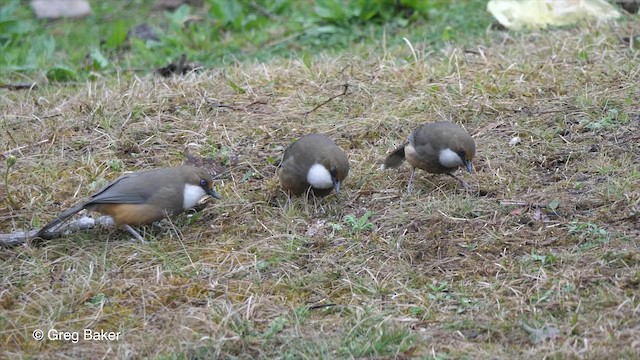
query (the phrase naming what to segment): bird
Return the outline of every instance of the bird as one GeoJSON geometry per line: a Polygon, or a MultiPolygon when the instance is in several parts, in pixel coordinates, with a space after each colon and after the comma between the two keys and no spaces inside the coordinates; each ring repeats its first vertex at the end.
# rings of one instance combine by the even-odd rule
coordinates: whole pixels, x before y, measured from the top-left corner
{"type": "Polygon", "coordinates": [[[89,200],[79,203],[65,211],[38,231],[35,236],[46,240],[49,231],[83,209],[94,211],[110,216],[117,225],[121,225],[138,240],[144,241],[143,237],[131,227],[149,224],[169,216],[175,216],[195,206],[206,194],[218,199],[222,198],[212,187],[212,179],[209,173],[204,169],[191,166],[178,166],[131,173],[123,175],[108,184],[90,196],[89,200]]]}
{"type": "Polygon", "coordinates": [[[413,167],[406,191],[411,192],[416,167],[432,174],[447,174],[460,182],[464,188],[468,188],[466,182],[452,174],[458,167],[463,166],[471,173],[473,169],[472,161],[476,152],[476,146],[473,138],[461,127],[451,122],[441,121],[442,122],[427,123],[420,126],[411,133],[407,142],[394,150],[385,160],[382,169],[399,167],[406,159],[413,167]]]}
{"type": "Polygon", "coordinates": [[[337,194],[340,190],[341,184],[348,175],[350,167],[347,155],[331,138],[321,134],[309,134],[300,138],[289,146],[285,151],[280,166],[279,177],[282,188],[287,192],[294,195],[310,194],[316,197],[328,196],[334,189],[337,194]]]}

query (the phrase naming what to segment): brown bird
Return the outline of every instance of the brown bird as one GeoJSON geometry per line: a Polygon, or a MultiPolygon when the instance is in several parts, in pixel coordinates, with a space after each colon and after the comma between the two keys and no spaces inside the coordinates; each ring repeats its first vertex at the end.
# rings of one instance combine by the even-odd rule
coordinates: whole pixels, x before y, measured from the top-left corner
{"type": "Polygon", "coordinates": [[[419,168],[433,174],[446,174],[458,180],[464,187],[468,187],[467,183],[452,174],[458,167],[463,166],[471,173],[473,169],[472,160],[475,156],[476,148],[473,138],[463,129],[457,125],[449,122],[436,122],[422,125],[411,133],[407,142],[393,151],[386,159],[382,168],[398,168],[406,158],[413,168],[407,188],[407,192],[411,192],[415,169],[419,168]]]}
{"type": "Polygon", "coordinates": [[[342,149],[336,145],[334,141],[325,135],[317,134],[309,134],[298,139],[286,149],[280,166],[279,179],[284,190],[294,195],[300,195],[306,192],[318,197],[325,196],[331,193],[333,189],[339,193],[341,182],[347,177],[350,166],[346,155],[342,149]]]}
{"type": "Polygon", "coordinates": [[[88,201],[78,204],[64,212],[55,219],[43,227],[35,236],[46,239],[49,231],[83,209],[100,212],[111,217],[117,225],[121,225],[135,237],[143,242],[143,238],[130,226],[138,226],[151,223],[169,216],[174,216],[194,207],[206,194],[220,200],[220,196],[212,187],[212,178],[206,170],[190,166],[179,166],[126,174],[113,181],[92,195],[88,201]]]}

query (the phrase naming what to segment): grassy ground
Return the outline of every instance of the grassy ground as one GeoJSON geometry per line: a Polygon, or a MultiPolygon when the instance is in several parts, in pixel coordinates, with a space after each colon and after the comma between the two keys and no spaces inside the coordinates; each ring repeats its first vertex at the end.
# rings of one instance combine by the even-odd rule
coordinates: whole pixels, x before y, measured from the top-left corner
{"type": "Polygon", "coordinates": [[[50,85],[30,91],[4,92],[0,98],[3,160],[0,213],[2,232],[36,228],[122,172],[181,164],[187,144],[198,156],[229,160],[229,174],[215,183],[224,200],[212,203],[197,217],[180,216],[160,229],[146,229],[147,245],[131,241],[126,231],[104,230],[72,234],[37,247],[4,248],[0,253],[0,349],[6,358],[310,358],[630,358],[638,355],[640,263],[638,248],[640,199],[640,123],[639,52],[623,39],[640,31],[637,21],[615,25],[523,34],[494,34],[496,39],[489,47],[451,47],[424,57],[424,43],[388,47],[381,41],[364,53],[230,65],[200,74],[171,79],[123,74],[76,86],[50,85]],[[478,149],[474,175],[460,174],[474,189],[463,192],[451,178],[419,173],[412,195],[403,193],[410,170],[379,172],[383,157],[422,122],[447,119],[463,125],[474,136],[478,149]],[[349,154],[352,170],[340,194],[316,201],[287,200],[274,176],[283,148],[300,135],[318,131],[333,137],[349,154]],[[32,339],[35,330],[80,331],[79,342],[32,339]],[[118,341],[83,341],[82,330],[122,332],[118,341]],[[342,90],[346,82],[349,92],[304,117],[305,112],[342,90]]]}
{"type": "Polygon", "coordinates": [[[158,9],[155,5],[161,0],[91,1],[93,13],[86,18],[50,21],[34,19],[27,1],[8,0],[0,11],[0,83],[31,80],[40,82],[77,81],[111,76],[115,73],[130,72],[145,74],[185,56],[188,61],[207,66],[223,66],[241,61],[267,61],[273,57],[294,57],[309,60],[319,53],[334,54],[348,50],[357,54],[368,52],[372,43],[378,43],[380,38],[386,37],[387,46],[404,44],[403,37],[419,41],[432,51],[451,41],[463,43],[484,32],[492,20],[485,11],[486,0],[465,0],[397,1],[393,0],[353,1],[346,8],[340,0],[299,1],[293,0],[199,0],[184,0],[190,3],[173,10],[158,9]],[[399,3],[414,3],[413,7],[400,7],[399,3]],[[365,4],[378,4],[369,8],[365,4]]]}

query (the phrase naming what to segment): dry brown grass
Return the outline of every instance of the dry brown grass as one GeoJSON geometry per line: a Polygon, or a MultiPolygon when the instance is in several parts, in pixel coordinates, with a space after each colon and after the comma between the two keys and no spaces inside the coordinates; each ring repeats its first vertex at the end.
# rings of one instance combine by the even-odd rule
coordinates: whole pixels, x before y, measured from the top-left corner
{"type": "Polygon", "coordinates": [[[240,160],[216,186],[224,199],[209,206],[192,225],[183,215],[162,230],[147,229],[147,244],[134,243],[125,232],[105,230],[71,235],[36,247],[4,248],[1,253],[0,344],[4,357],[54,358],[348,358],[353,357],[518,358],[617,358],[637,356],[640,349],[639,249],[640,165],[639,52],[619,40],[640,30],[637,23],[518,35],[500,35],[494,46],[466,51],[454,47],[437,56],[414,59],[408,48],[373,49],[367,54],[317,58],[309,69],[299,60],[229,66],[202,74],[167,80],[126,74],[88,84],[4,93],[0,101],[2,121],[1,151],[17,159],[1,189],[0,232],[34,229],[125,170],[129,171],[180,164],[187,144],[200,156],[225,158],[235,153],[240,160]],[[464,125],[476,139],[478,151],[474,175],[462,175],[475,189],[463,192],[452,179],[419,173],[411,196],[403,193],[410,170],[378,172],[382,158],[420,123],[445,119],[464,125]],[[313,131],[328,134],[349,153],[352,169],[340,195],[313,202],[294,199],[288,207],[274,175],[283,148],[299,136],[313,131]],[[33,330],[81,331],[86,329],[123,332],[120,341],[34,341],[33,330]],[[372,231],[348,224],[345,215],[359,217],[372,210],[372,231]],[[346,81],[350,91],[305,117],[303,113],[341,90],[346,81]],[[515,135],[522,139],[516,146],[507,145],[515,135]]]}

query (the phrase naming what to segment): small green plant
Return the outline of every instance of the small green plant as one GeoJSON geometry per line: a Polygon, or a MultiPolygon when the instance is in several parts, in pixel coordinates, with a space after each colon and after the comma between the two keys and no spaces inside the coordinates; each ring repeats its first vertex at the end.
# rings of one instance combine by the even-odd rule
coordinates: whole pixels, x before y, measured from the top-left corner
{"type": "Polygon", "coordinates": [[[623,123],[628,122],[628,115],[621,114],[617,109],[609,109],[605,115],[601,119],[593,121],[591,120],[585,120],[581,121],[581,125],[584,125],[587,129],[591,131],[608,130],[614,129],[618,127],[623,123]]]}
{"type": "Polygon", "coordinates": [[[441,282],[435,282],[428,285],[429,289],[432,292],[428,294],[428,298],[433,301],[447,300],[451,299],[451,294],[449,293],[448,282],[445,281],[441,282]]]}
{"type": "Polygon", "coordinates": [[[414,316],[421,316],[425,314],[426,313],[426,309],[424,307],[418,306],[411,306],[409,309],[409,313],[414,316]]]}
{"type": "Polygon", "coordinates": [[[282,16],[296,9],[296,5],[294,1],[290,0],[264,1],[266,0],[206,0],[210,6],[209,11],[210,17],[216,20],[216,27],[235,31],[243,31],[261,28],[268,26],[273,22],[273,17],[282,16]]]}
{"type": "Polygon", "coordinates": [[[580,62],[587,63],[589,60],[589,56],[585,49],[581,50],[580,50],[578,54],[578,59],[580,62]]]}
{"type": "Polygon", "coordinates": [[[270,339],[274,336],[281,332],[288,323],[287,319],[283,317],[276,317],[271,323],[269,327],[262,336],[266,339],[270,339]]]}
{"type": "Polygon", "coordinates": [[[343,226],[342,225],[337,223],[332,223],[331,222],[327,223],[327,225],[332,231],[331,234],[332,237],[337,231],[341,231],[343,230],[343,226]]]}
{"type": "Polygon", "coordinates": [[[123,20],[118,20],[111,25],[110,29],[110,34],[106,39],[105,44],[107,48],[114,49],[119,47],[126,41],[128,31],[128,27],[127,23],[123,20]]]}
{"type": "Polygon", "coordinates": [[[569,234],[579,237],[582,249],[589,249],[594,247],[600,244],[605,244],[609,242],[610,236],[609,232],[605,229],[600,227],[597,225],[590,222],[584,223],[576,222],[572,222],[568,228],[569,234]]]}
{"type": "Polygon", "coordinates": [[[460,297],[456,300],[458,301],[458,306],[456,312],[457,314],[461,314],[467,312],[465,311],[476,309],[478,305],[478,300],[465,297],[460,297]]]}
{"type": "Polygon", "coordinates": [[[85,305],[90,306],[101,307],[105,302],[109,301],[104,293],[98,293],[86,302],[85,305]]]}
{"type": "Polygon", "coordinates": [[[337,0],[317,0],[314,7],[315,15],[322,21],[332,24],[347,27],[353,24],[365,24],[371,22],[376,22],[381,23],[393,20],[404,26],[410,21],[406,18],[428,17],[428,11],[438,6],[430,1],[408,0],[379,0],[375,1],[365,0],[358,0],[345,2],[337,0]]]}
{"type": "Polygon", "coordinates": [[[213,141],[210,138],[207,142],[208,147],[205,151],[205,155],[209,157],[222,165],[227,166],[231,164],[233,155],[233,151],[228,147],[224,146],[220,147],[213,141]]]}
{"type": "Polygon", "coordinates": [[[546,265],[555,263],[557,261],[557,257],[553,254],[544,255],[540,254],[535,254],[537,253],[533,252],[529,256],[530,259],[536,261],[540,262],[543,266],[546,265]]]}
{"type": "Polygon", "coordinates": [[[408,350],[416,343],[417,339],[415,335],[405,326],[398,326],[379,316],[375,316],[369,318],[363,319],[355,324],[343,339],[343,343],[337,352],[345,357],[356,357],[356,358],[398,354],[408,350]]]}
{"type": "Polygon", "coordinates": [[[118,173],[122,172],[123,166],[123,164],[121,160],[119,159],[114,159],[109,162],[109,166],[113,171],[118,173]]]}
{"type": "Polygon", "coordinates": [[[309,308],[308,306],[299,306],[295,308],[295,317],[297,321],[295,321],[299,324],[303,323],[309,316],[310,315],[309,308]]]}
{"type": "Polygon", "coordinates": [[[75,79],[77,75],[76,71],[74,69],[64,65],[55,65],[48,70],[46,74],[48,81],[61,82],[71,81],[75,79]]]}
{"type": "Polygon", "coordinates": [[[357,219],[356,216],[351,214],[344,217],[344,221],[351,227],[351,231],[354,233],[374,230],[374,224],[368,221],[371,216],[375,213],[371,211],[367,211],[364,215],[357,219]]]}

